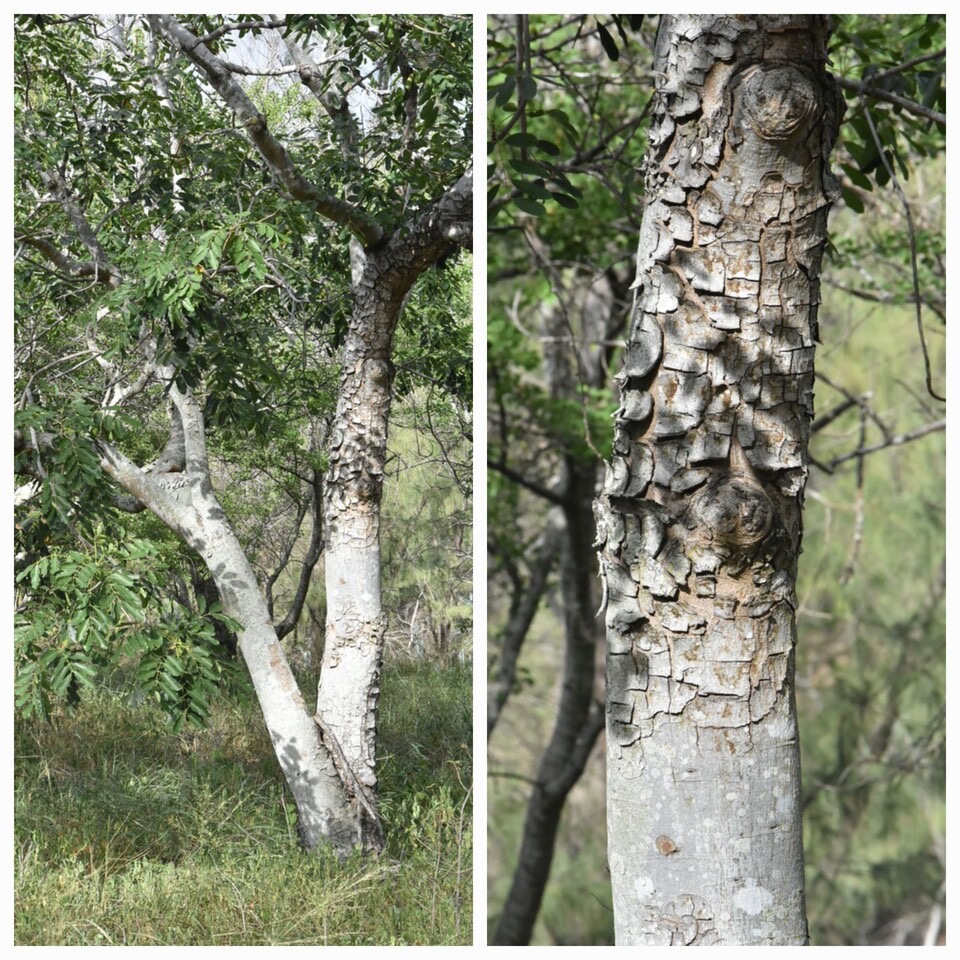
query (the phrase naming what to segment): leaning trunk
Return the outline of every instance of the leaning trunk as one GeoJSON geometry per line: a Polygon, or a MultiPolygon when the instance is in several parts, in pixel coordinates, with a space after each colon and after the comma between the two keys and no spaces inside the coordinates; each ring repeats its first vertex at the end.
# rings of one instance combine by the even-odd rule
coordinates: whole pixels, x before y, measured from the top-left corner
{"type": "Polygon", "coordinates": [[[635,306],[622,372],[612,461],[596,508],[606,590],[609,855],[617,944],[804,944],[807,938],[804,902],[799,756],[794,700],[795,586],[812,396],[819,270],[832,184],[825,165],[842,109],[825,67],[829,22],[821,16],[700,16],[663,17],[656,46],[657,97],[646,167],[646,204],[639,247],[635,306]]]}
{"type": "Polygon", "coordinates": [[[193,396],[171,385],[179,450],[170,463],[165,462],[169,446],[156,466],[177,471],[145,473],[115,449],[103,444],[101,462],[107,473],[181,537],[203,559],[217,587],[226,614],[239,623],[238,644],[249,673],[276,754],[296,806],[301,844],[309,850],[324,842],[343,855],[356,846],[361,799],[340,776],[335,754],[321,739],[321,726],[307,709],[280,644],[265,599],[241,545],[212,488],[207,460],[202,413],[193,396]]]}

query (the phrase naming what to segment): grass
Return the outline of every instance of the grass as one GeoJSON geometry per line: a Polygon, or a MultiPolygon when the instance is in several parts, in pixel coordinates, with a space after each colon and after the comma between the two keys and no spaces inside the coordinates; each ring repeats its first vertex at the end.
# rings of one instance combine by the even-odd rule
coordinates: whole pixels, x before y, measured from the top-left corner
{"type": "Polygon", "coordinates": [[[148,706],[128,708],[102,693],[85,700],[73,714],[59,713],[50,724],[18,721],[15,734],[15,943],[22,945],[288,945],[467,944],[471,942],[471,681],[469,667],[439,671],[426,664],[386,672],[381,712],[381,801],[388,848],[380,858],[356,857],[342,864],[324,853],[307,856],[297,848],[295,816],[255,705],[218,704],[206,730],[175,736],[164,729],[161,716],[148,706]]]}

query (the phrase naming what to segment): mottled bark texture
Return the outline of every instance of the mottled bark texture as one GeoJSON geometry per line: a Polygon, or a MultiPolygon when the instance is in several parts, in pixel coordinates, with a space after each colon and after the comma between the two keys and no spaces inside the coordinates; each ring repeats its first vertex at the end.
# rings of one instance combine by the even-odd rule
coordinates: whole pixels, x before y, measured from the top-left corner
{"type": "Polygon", "coordinates": [[[656,46],[657,93],[645,171],[646,203],[639,243],[635,306],[619,384],[613,455],[596,509],[606,595],[609,858],[618,944],[801,944],[806,943],[798,743],[794,702],[795,586],[812,396],[820,263],[834,185],[826,166],[843,107],[825,68],[829,20],[820,16],[690,16],[663,17],[656,46]]]}
{"type": "MultiPolygon", "coordinates": [[[[202,413],[196,398],[171,383],[170,394],[174,404],[172,437],[158,463],[168,463],[170,456],[178,457],[174,474],[142,470],[110,445],[101,444],[101,466],[117,483],[155,514],[202,558],[214,581],[226,614],[239,622],[238,644],[252,681],[276,755],[292,793],[298,813],[301,842],[308,850],[325,841],[340,853],[348,853],[357,843],[357,824],[361,818],[362,798],[342,778],[334,756],[322,741],[320,727],[306,707],[278,639],[260,586],[231,524],[219,502],[211,482],[202,413]],[[178,478],[175,487],[165,481],[170,477],[178,478]]],[[[163,371],[172,382],[173,370],[163,371]]]]}
{"type": "Polygon", "coordinates": [[[470,247],[472,239],[472,170],[468,170],[433,206],[398,230],[381,249],[364,251],[356,248],[352,314],[344,348],[338,402],[329,445],[330,461],[324,484],[325,580],[327,606],[326,630],[316,719],[345,783],[360,803],[356,843],[381,849],[384,839],[377,810],[376,725],[386,621],[381,598],[380,506],[387,450],[387,433],[393,383],[392,344],[402,307],[414,283],[424,271],[460,246],[470,247]]]}

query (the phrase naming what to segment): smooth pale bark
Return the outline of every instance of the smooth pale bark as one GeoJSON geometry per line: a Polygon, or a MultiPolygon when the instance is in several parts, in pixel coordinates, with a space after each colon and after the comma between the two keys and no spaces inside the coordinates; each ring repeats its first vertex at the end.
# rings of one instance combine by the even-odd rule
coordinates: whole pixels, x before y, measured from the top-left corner
{"type": "Polygon", "coordinates": [[[833,184],[825,166],[843,107],[825,68],[829,22],[820,16],[696,16],[663,17],[656,47],[657,96],[645,172],[646,202],[640,237],[634,313],[622,370],[613,455],[596,509],[606,593],[609,854],[617,944],[804,944],[807,939],[804,907],[799,755],[794,701],[795,587],[807,442],[813,410],[813,364],[820,263],[833,184]]]}
{"type": "Polygon", "coordinates": [[[238,644],[253,684],[273,746],[297,807],[301,841],[308,850],[324,841],[343,854],[355,846],[361,799],[343,785],[332,755],[321,742],[319,726],[306,707],[279,642],[260,586],[232,527],[217,498],[210,481],[201,411],[193,396],[170,387],[176,410],[174,434],[183,441],[184,462],[175,465],[183,470],[174,474],[146,473],[109,445],[101,446],[101,463],[106,472],[172,529],[203,559],[215,582],[226,614],[239,622],[238,644]],[[164,478],[176,477],[178,485],[172,490],[164,478]]]}

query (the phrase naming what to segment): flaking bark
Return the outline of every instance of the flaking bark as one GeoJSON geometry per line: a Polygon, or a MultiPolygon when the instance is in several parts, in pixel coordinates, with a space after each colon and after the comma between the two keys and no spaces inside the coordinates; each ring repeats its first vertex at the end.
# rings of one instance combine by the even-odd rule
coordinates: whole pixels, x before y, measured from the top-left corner
{"type": "Polygon", "coordinates": [[[798,749],[793,691],[795,586],[808,434],[813,411],[813,366],[820,263],[833,184],[826,163],[843,108],[825,68],[829,21],[821,16],[694,16],[663,17],[656,47],[657,94],[645,172],[646,200],[638,253],[635,307],[622,369],[613,454],[596,511],[606,590],[609,856],[618,944],[806,943],[798,749]]]}

